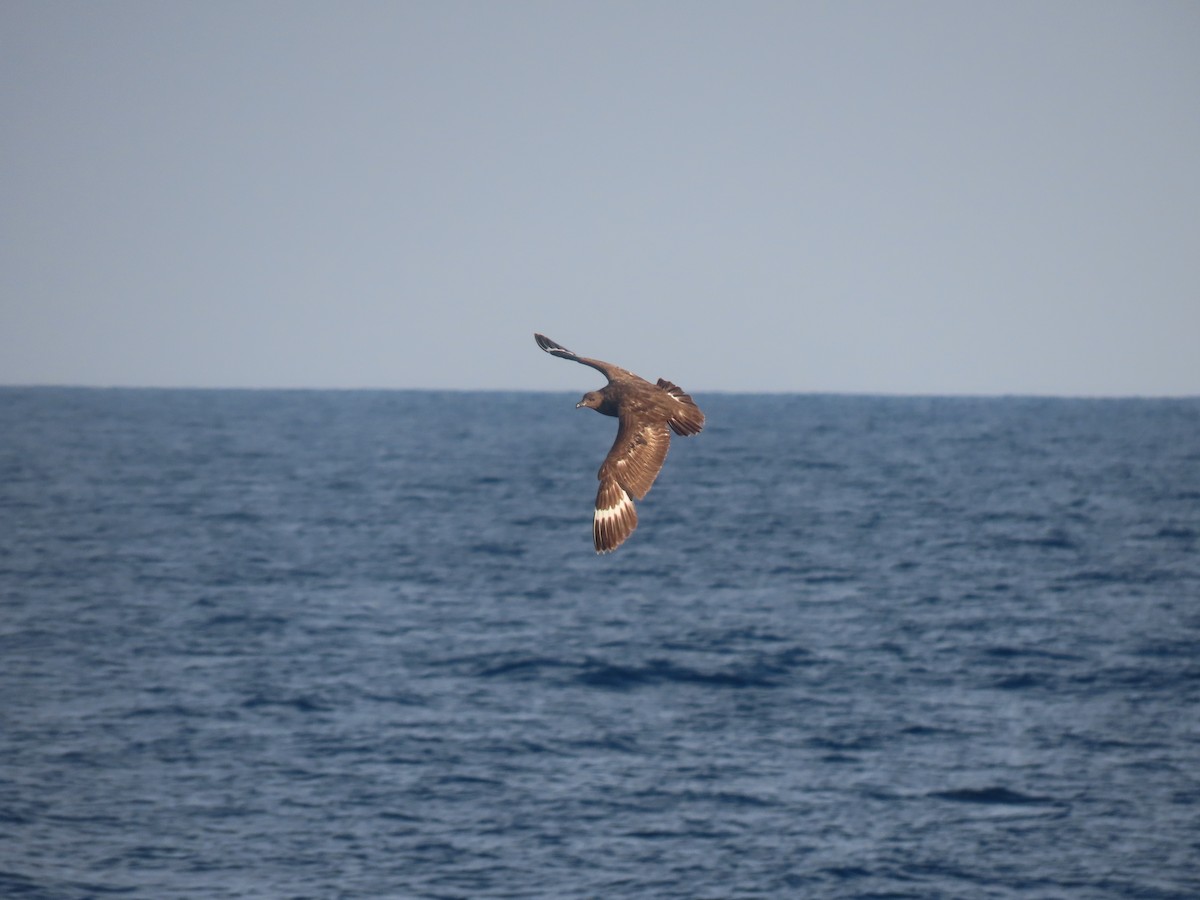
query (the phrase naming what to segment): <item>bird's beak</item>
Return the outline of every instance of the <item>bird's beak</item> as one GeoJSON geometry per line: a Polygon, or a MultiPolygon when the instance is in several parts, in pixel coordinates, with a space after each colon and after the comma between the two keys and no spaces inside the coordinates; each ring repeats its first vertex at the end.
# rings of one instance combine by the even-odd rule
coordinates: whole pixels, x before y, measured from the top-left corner
{"type": "Polygon", "coordinates": [[[577,403],[575,408],[582,408],[583,406],[583,402],[581,401],[577,403]]]}

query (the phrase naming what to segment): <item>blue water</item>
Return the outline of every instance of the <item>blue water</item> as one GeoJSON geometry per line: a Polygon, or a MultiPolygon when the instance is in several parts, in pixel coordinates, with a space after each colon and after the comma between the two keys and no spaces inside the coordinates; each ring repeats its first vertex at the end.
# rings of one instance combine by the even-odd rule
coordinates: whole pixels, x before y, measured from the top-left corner
{"type": "Polygon", "coordinates": [[[710,421],[702,436],[676,441],[632,539],[612,556],[594,556],[589,529],[596,474],[616,422],[573,407],[575,395],[390,392],[244,392],[0,389],[0,895],[31,898],[438,897],[1190,898],[1200,896],[1200,401],[697,396],[710,421]]]}

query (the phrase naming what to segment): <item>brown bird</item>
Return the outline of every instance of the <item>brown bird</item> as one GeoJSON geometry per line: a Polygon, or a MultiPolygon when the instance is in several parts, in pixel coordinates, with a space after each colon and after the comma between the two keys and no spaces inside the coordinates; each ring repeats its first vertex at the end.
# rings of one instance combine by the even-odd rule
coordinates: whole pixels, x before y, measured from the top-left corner
{"type": "Polygon", "coordinates": [[[536,342],[545,352],[598,369],[609,381],[601,390],[586,393],[575,408],[587,407],[620,420],[615,441],[597,474],[600,484],[596,499],[593,526],[594,545],[597,553],[611,552],[620,546],[636,528],[638,520],[632,497],[641,500],[650,489],[663,465],[669,448],[671,430],[682,436],[698,434],[704,426],[705,416],[689,395],[677,386],[661,378],[654,385],[631,372],[609,363],[579,356],[541,334],[534,333],[536,342]]]}

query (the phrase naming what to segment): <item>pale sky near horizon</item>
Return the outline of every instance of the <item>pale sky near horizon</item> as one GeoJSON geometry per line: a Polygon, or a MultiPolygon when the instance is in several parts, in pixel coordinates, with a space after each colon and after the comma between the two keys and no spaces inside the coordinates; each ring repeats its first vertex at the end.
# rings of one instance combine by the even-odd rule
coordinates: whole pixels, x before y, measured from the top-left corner
{"type": "Polygon", "coordinates": [[[1200,395],[1200,3],[1189,2],[571,2],[80,2],[4,0],[0,15],[0,384],[175,386],[593,389],[597,374],[541,354],[531,332],[689,390],[969,394],[1200,395]]]}

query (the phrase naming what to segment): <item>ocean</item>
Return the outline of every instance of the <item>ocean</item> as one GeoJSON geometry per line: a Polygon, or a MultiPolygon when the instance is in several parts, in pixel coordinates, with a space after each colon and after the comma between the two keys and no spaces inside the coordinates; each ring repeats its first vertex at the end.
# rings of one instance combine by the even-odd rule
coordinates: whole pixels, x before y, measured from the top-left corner
{"type": "Polygon", "coordinates": [[[613,555],[595,556],[590,541],[596,470],[615,434],[615,420],[573,408],[577,394],[0,388],[0,896],[27,898],[777,898],[1192,898],[1200,896],[1200,401],[695,394],[709,421],[701,436],[677,439],[631,539],[613,555]]]}

